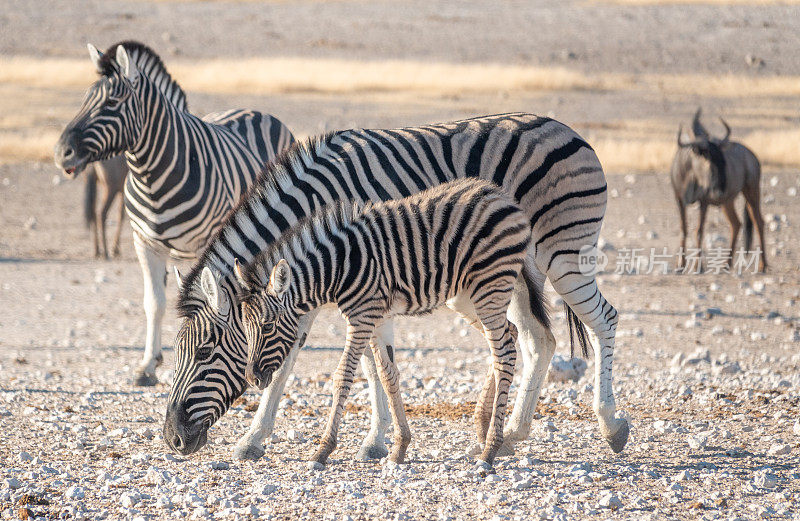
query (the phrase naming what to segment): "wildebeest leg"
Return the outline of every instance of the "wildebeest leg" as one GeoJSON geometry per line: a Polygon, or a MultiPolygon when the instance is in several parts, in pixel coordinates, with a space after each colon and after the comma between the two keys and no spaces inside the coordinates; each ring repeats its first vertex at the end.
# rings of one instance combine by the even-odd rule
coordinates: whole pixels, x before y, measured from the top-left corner
{"type": "Polygon", "coordinates": [[[124,195],[120,194],[120,200],[118,220],[114,243],[112,251],[112,255],[115,257],[119,257],[120,253],[120,241],[121,233],[124,222],[125,216],[125,212],[124,195]]]}
{"type": "Polygon", "coordinates": [[[687,225],[686,206],[680,198],[676,198],[679,210],[681,225],[681,236],[680,251],[678,257],[678,264],[677,266],[679,269],[684,267],[686,246],[687,230],[687,225]]]}
{"type": "Polygon", "coordinates": [[[701,201],[700,206],[698,226],[696,233],[696,244],[702,258],[703,240],[703,233],[704,227],[708,206],[707,202],[701,201]]]}
{"type": "Polygon", "coordinates": [[[760,191],[758,187],[746,187],[743,191],[746,202],[746,208],[751,218],[755,223],[758,230],[761,252],[759,271],[763,273],[766,271],[767,265],[765,255],[765,248],[764,225],[763,218],[760,211],[760,191]]]}
{"type": "Polygon", "coordinates": [[[736,201],[734,197],[724,204],[723,210],[729,222],[731,229],[730,252],[730,256],[728,260],[729,268],[732,264],[736,243],[741,226],[741,222],[736,214],[734,202],[736,201]]]}

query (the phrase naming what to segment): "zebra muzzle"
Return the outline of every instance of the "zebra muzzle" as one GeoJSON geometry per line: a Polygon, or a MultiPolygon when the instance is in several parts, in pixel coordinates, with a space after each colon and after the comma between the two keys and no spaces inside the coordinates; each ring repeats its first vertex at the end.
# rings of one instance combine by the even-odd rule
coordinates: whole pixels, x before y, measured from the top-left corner
{"type": "Polygon", "coordinates": [[[252,386],[260,390],[264,389],[271,383],[273,371],[271,370],[255,370],[252,365],[248,364],[246,371],[246,381],[252,386]]]}

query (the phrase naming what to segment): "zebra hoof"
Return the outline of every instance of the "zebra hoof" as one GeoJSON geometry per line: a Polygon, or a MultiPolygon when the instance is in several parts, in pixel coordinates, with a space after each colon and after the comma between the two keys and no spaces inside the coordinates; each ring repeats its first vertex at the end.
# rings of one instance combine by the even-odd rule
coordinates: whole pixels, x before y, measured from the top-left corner
{"type": "Polygon", "coordinates": [[[493,466],[487,462],[480,459],[476,460],[475,469],[476,472],[481,475],[486,475],[495,473],[493,466]]]}
{"type": "Polygon", "coordinates": [[[134,380],[134,386],[143,387],[150,387],[154,386],[158,384],[158,380],[154,374],[144,373],[146,372],[140,372],[134,380]]]}
{"type": "Polygon", "coordinates": [[[241,461],[256,461],[260,459],[265,455],[265,451],[263,447],[259,445],[241,445],[237,444],[234,450],[234,458],[241,461]]]}
{"type": "Polygon", "coordinates": [[[504,441],[498,450],[496,454],[497,457],[507,456],[511,456],[515,454],[514,443],[513,441],[504,441]]]}
{"type": "Polygon", "coordinates": [[[311,471],[319,471],[324,470],[325,466],[324,464],[317,461],[310,461],[308,462],[307,463],[307,468],[311,471]]]}
{"type": "Polygon", "coordinates": [[[378,460],[383,458],[388,455],[388,449],[382,444],[380,445],[365,445],[360,448],[356,454],[356,458],[361,461],[378,460]]]}
{"type": "Polygon", "coordinates": [[[629,423],[624,419],[620,419],[621,424],[616,433],[605,438],[614,453],[620,453],[626,445],[629,435],[629,423]]]}
{"type": "Polygon", "coordinates": [[[476,444],[472,444],[467,451],[467,455],[472,456],[477,456],[481,454],[483,450],[483,444],[477,443],[476,444]]]}

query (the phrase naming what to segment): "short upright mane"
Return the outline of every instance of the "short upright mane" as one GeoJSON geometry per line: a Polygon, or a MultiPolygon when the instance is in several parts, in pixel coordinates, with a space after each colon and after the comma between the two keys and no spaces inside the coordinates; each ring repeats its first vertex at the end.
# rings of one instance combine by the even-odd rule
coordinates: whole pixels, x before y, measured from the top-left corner
{"type": "Polygon", "coordinates": [[[118,69],[115,60],[117,47],[121,45],[126,49],[132,62],[135,63],[140,72],[144,73],[175,106],[182,110],[188,110],[185,93],[179,85],[170,75],[158,54],[147,46],[139,42],[130,40],[115,43],[110,46],[101,57],[98,65],[103,75],[110,76],[118,69]]]}
{"type": "MultiPolygon", "coordinates": [[[[209,242],[206,248],[187,276],[183,279],[177,306],[179,315],[185,317],[191,316],[198,308],[198,290],[200,275],[204,267],[209,267],[219,272],[223,277],[227,276],[232,277],[234,260],[238,259],[242,264],[247,264],[262,251],[269,249],[278,237],[257,237],[266,246],[262,248],[249,238],[258,233],[255,229],[244,230],[253,215],[266,211],[272,213],[272,207],[282,204],[298,204],[289,193],[297,189],[299,173],[329,147],[331,140],[339,133],[329,133],[323,135],[296,142],[277,156],[274,161],[266,164],[248,190],[223,220],[222,225],[209,242]],[[249,258],[243,258],[231,247],[231,242],[243,242],[250,254],[249,258]]],[[[325,200],[312,194],[307,200],[311,201],[316,200],[316,205],[323,205],[325,200]]],[[[314,208],[306,208],[307,217],[316,213],[314,208]]]]}

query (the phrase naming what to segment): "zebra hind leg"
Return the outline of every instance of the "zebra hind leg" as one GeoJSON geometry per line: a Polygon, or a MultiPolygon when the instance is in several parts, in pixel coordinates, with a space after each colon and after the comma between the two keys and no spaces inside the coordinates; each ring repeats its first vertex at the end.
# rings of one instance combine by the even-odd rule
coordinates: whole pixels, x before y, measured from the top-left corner
{"type": "Polygon", "coordinates": [[[556,342],[549,325],[542,322],[532,311],[530,302],[529,287],[537,290],[541,295],[544,277],[533,267],[533,263],[529,261],[526,266],[526,273],[517,279],[508,312],[508,317],[518,330],[519,348],[523,360],[520,383],[515,400],[504,434],[504,442],[497,453],[501,456],[514,454],[514,443],[528,438],[541,389],[556,347],[556,342]],[[530,277],[529,281],[525,281],[524,277],[530,277]]]}
{"type": "Polygon", "coordinates": [[[574,269],[567,269],[556,275],[549,276],[554,288],[579,319],[594,332],[598,344],[595,348],[595,382],[593,408],[598,420],[601,433],[615,453],[622,451],[628,441],[629,427],[625,419],[615,417],[616,407],[612,384],[612,370],[615,336],[618,319],[618,312],[601,294],[593,276],[585,275],[574,269]]]}
{"type": "MultiPolygon", "coordinates": [[[[386,432],[392,422],[387,395],[381,380],[372,349],[367,349],[361,359],[362,370],[368,381],[371,406],[371,423],[369,431],[356,455],[357,459],[364,461],[386,457],[389,453],[384,440],[386,432]]],[[[394,362],[393,339],[393,321],[389,319],[376,329],[374,340],[378,349],[385,350],[390,360],[394,362]]]]}

